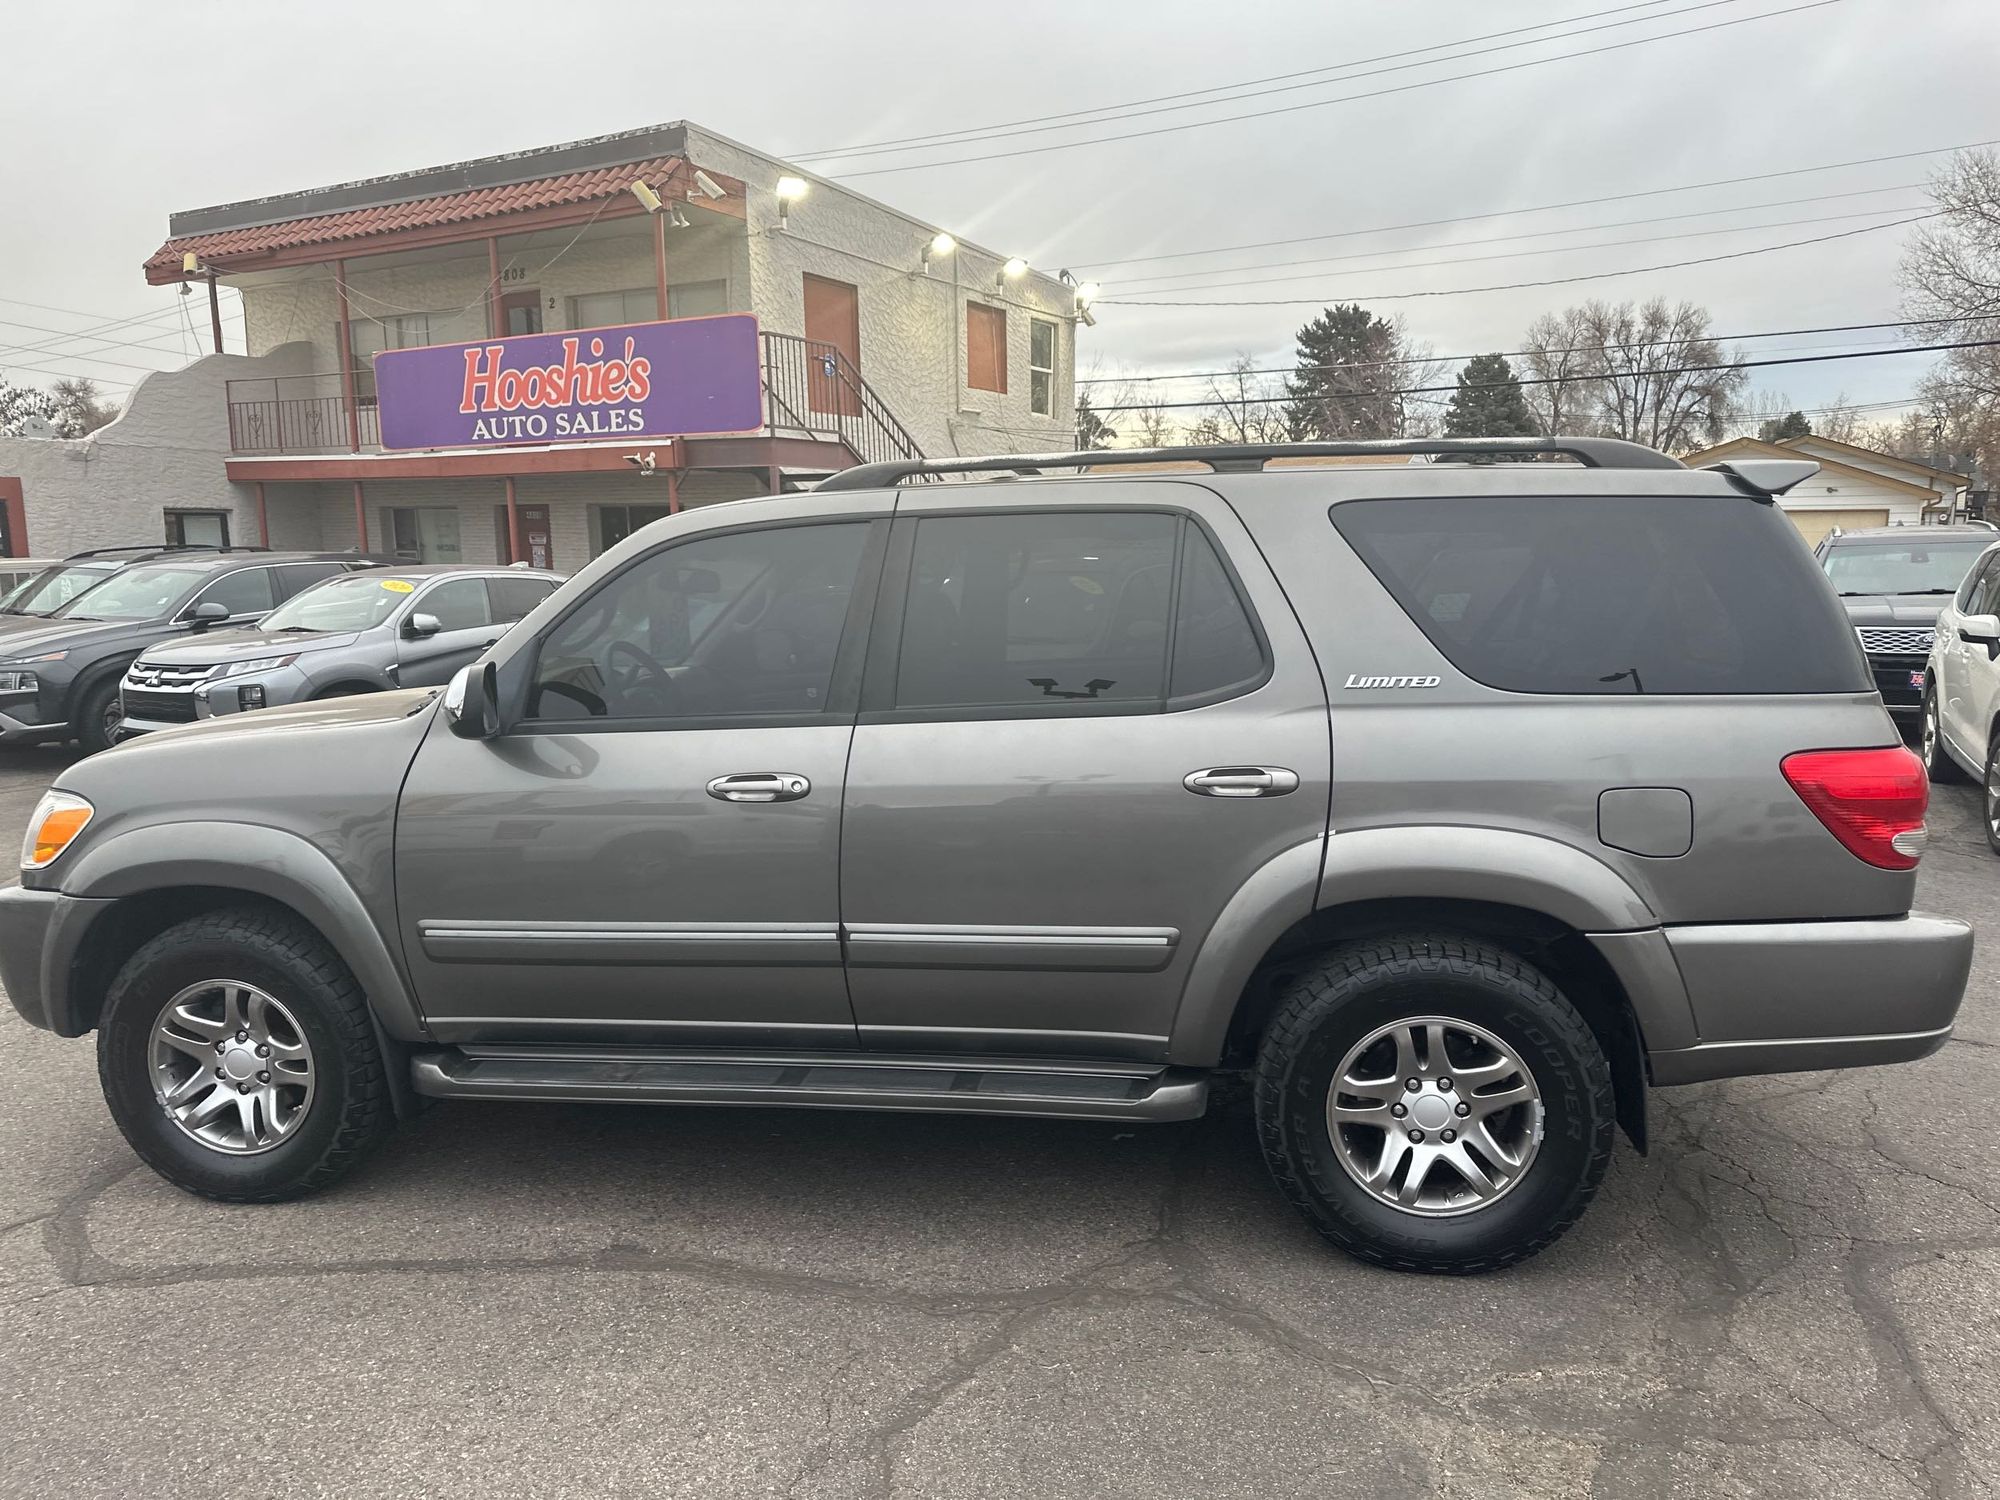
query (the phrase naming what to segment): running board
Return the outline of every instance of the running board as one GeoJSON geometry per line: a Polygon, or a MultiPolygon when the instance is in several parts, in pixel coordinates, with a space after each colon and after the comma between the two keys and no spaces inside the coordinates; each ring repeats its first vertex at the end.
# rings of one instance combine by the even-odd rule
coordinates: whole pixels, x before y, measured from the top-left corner
{"type": "Polygon", "coordinates": [[[1050,1059],[873,1054],[761,1053],[476,1046],[416,1054],[411,1063],[415,1092],[437,1098],[527,1101],[747,1105],[1021,1115],[1051,1118],[1167,1121],[1197,1118],[1207,1106],[1208,1074],[1200,1070],[1050,1059]]]}

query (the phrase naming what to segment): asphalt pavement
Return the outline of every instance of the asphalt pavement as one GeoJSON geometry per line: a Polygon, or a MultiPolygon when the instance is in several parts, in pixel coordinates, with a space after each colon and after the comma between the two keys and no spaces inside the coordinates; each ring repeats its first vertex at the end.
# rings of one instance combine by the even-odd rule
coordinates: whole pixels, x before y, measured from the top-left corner
{"type": "MultiPolygon", "coordinates": [[[[1149,1127],[779,1111],[452,1105],[435,1108],[339,1189],[291,1206],[231,1208],[183,1195],[136,1164],[100,1104],[92,1045],[35,1032],[0,1005],[0,1494],[40,1496],[510,1496],[1339,1497],[1973,1496],[2000,1492],[2000,1163],[1990,1105],[2000,1094],[2000,951],[1982,945],[1957,1038],[1932,1060],[1891,1069],[1744,1080],[1654,1093],[1652,1154],[1622,1144],[1598,1202],[1576,1231],[1527,1267],[1469,1281],[1398,1276],[1353,1264],[1313,1236],[1267,1182],[1240,1099],[1191,1124],[1149,1127]]],[[[1986,851],[1971,790],[1939,788],[1920,904],[1990,927],[2000,903],[2000,860],[1986,851]]],[[[0,752],[0,836],[11,837],[62,757],[0,752]]]]}

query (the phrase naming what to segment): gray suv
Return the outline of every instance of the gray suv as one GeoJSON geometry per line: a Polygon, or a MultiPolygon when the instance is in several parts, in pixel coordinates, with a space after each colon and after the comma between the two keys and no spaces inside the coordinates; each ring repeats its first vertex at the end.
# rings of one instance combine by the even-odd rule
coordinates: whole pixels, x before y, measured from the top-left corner
{"type": "Polygon", "coordinates": [[[128,669],[121,684],[120,739],[202,719],[254,709],[390,689],[443,684],[534,608],[562,581],[558,574],[511,568],[439,565],[389,568],[330,579],[294,596],[247,629],[215,633],[151,648],[128,669]]]}
{"type": "Polygon", "coordinates": [[[1375,1263],[1415,1271],[1485,1271],[1535,1254],[1584,1212],[1622,1128],[1644,1150],[1649,1085],[1920,1059],[1947,1039],[1969,973],[1971,929],[1911,910],[1929,784],[1885,712],[1837,598],[1771,497],[1814,471],[1809,461],[1746,461],[1705,471],[1608,439],[1516,440],[1189,449],[867,465],[803,494],[694,510],[643,528],[583,569],[446,688],[284,708],[152,735],[66,769],[32,820],[19,888],[0,892],[0,977],[28,1021],[72,1037],[94,1030],[108,1107],[137,1153],[174,1184],[226,1201],[281,1200],[334,1182],[427,1098],[737,1103],[1171,1122],[1200,1115],[1220,1074],[1247,1071],[1262,1146],[1278,1185],[1327,1239],[1375,1263]],[[1385,465],[1260,470],[1270,457],[1360,454],[1385,465]],[[1207,465],[1202,475],[1120,467],[1163,458],[1207,465]],[[1411,465],[1411,454],[1519,461],[1411,465]],[[993,470],[995,483],[927,482],[993,470]]]}

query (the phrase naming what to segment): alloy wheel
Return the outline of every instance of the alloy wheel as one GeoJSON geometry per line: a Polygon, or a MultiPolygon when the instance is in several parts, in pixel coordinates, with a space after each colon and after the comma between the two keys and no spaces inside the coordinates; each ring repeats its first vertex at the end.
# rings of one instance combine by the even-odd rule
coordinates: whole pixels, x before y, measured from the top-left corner
{"type": "Polygon", "coordinates": [[[270,993],[242,981],[215,979],[189,986],[172,997],[161,1010],[153,1028],[149,1057],[155,1095],[164,1113],[181,1131],[205,1147],[235,1155],[255,1154],[274,1148],[292,1135],[306,1116],[315,1092],[314,1060],[305,1035],[292,1013],[270,993]]]}
{"type": "Polygon", "coordinates": [[[1450,1017],[1421,1017],[1398,1020],[1368,1033],[1346,1055],[1327,1094],[1325,1122],[1336,1154],[1351,1178],[1378,1201],[1408,1213],[1432,1217],[1456,1216],[1485,1208],[1518,1185],[1534,1162],[1543,1137],[1543,1102],[1532,1072],[1515,1050],[1486,1028],[1450,1017]]]}
{"type": "Polygon", "coordinates": [[[1934,773],[1937,763],[1939,751],[1939,729],[1935,697],[1927,693],[1923,700],[1921,723],[1921,757],[1927,773],[1934,773]]]}

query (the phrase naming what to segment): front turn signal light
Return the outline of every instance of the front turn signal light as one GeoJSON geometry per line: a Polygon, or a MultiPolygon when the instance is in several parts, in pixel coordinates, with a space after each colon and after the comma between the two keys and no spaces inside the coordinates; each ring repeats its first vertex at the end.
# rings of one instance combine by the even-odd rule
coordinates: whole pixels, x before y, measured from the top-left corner
{"type": "Polygon", "coordinates": [[[51,791],[44,794],[31,816],[22,852],[21,866],[25,870],[37,870],[47,867],[66,850],[92,818],[94,810],[90,803],[75,795],[59,791],[51,791]]]}

